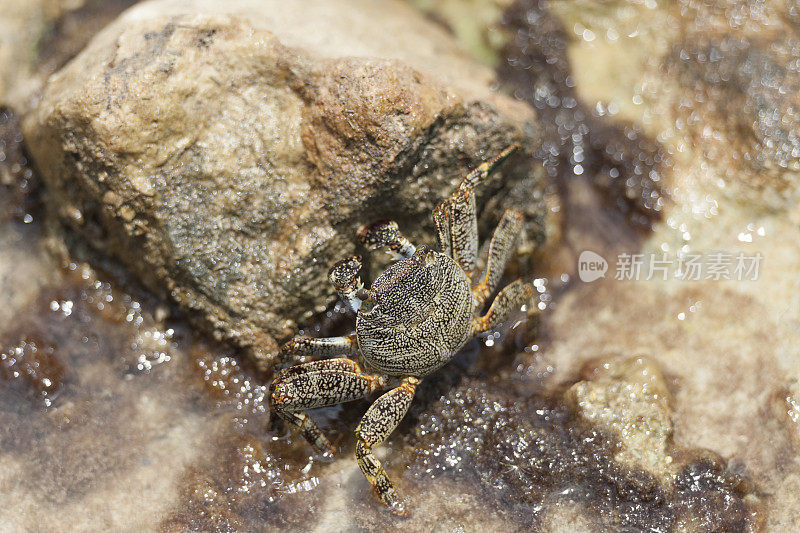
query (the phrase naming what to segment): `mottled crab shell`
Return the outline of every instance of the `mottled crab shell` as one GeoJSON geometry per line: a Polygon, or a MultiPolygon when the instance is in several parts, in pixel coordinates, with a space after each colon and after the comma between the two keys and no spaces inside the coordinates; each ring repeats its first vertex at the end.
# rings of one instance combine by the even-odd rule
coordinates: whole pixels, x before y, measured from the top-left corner
{"type": "Polygon", "coordinates": [[[423,377],[433,372],[451,360],[468,339],[473,312],[473,303],[469,278],[461,268],[450,256],[434,251],[418,250],[412,258],[399,260],[376,279],[371,288],[376,297],[375,305],[370,310],[360,309],[356,319],[356,335],[363,358],[370,366],[389,375],[423,377]]]}

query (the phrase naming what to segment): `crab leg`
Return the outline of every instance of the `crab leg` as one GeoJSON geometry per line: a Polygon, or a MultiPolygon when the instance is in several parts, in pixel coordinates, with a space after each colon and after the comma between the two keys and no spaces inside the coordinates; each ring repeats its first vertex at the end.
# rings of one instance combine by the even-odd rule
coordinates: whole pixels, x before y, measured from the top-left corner
{"type": "Polygon", "coordinates": [[[354,360],[346,358],[337,358],[335,359],[328,359],[308,362],[283,369],[276,378],[285,379],[291,376],[317,371],[326,370],[339,370],[362,374],[363,370],[359,363],[354,360]]]}
{"type": "Polygon", "coordinates": [[[462,192],[460,187],[458,192],[449,201],[449,211],[451,225],[450,229],[453,257],[470,277],[474,271],[476,264],[478,245],[478,233],[475,200],[475,196],[471,189],[462,192]]]}
{"type": "Polygon", "coordinates": [[[357,351],[357,344],[355,334],[345,337],[314,338],[299,336],[295,337],[285,344],[279,354],[278,359],[280,367],[285,367],[297,363],[304,363],[312,360],[326,357],[341,356],[352,354],[357,351]]]}
{"type": "Polygon", "coordinates": [[[386,385],[386,379],[380,375],[366,374],[357,362],[349,359],[330,359],[315,361],[282,370],[271,383],[269,394],[270,407],[277,415],[299,431],[318,453],[332,453],[333,449],[329,441],[305,412],[305,410],[333,405],[359,399],[386,385]]]}
{"type": "Polygon", "coordinates": [[[487,313],[483,316],[474,319],[471,326],[470,335],[474,335],[488,330],[507,319],[510,314],[521,307],[530,298],[533,293],[533,286],[518,279],[507,286],[498,294],[487,313]]]}
{"type": "Polygon", "coordinates": [[[514,252],[514,245],[519,234],[522,229],[522,216],[517,210],[507,210],[496,228],[490,241],[489,250],[485,274],[483,279],[473,290],[474,309],[480,309],[492,292],[496,289],[508,261],[514,252]]]}
{"type": "Polygon", "coordinates": [[[375,250],[384,246],[388,246],[393,251],[405,258],[411,257],[417,248],[399,231],[398,223],[388,220],[382,220],[363,227],[357,234],[357,237],[364,246],[371,250],[375,250]]]}
{"type": "Polygon", "coordinates": [[[376,490],[380,500],[390,508],[393,513],[400,515],[406,515],[405,506],[393,486],[380,462],[373,454],[372,447],[382,444],[394,430],[405,415],[413,399],[416,387],[419,383],[418,378],[408,377],[403,380],[400,386],[384,394],[370,406],[356,429],[356,434],[358,441],[356,447],[356,456],[357,462],[363,474],[376,490]]]}
{"type": "Polygon", "coordinates": [[[516,144],[512,144],[504,149],[502,152],[490,160],[483,163],[470,172],[461,183],[457,192],[462,192],[471,191],[477,184],[488,176],[520,147],[516,144]]]}
{"type": "Polygon", "coordinates": [[[451,257],[453,256],[450,228],[450,217],[449,212],[446,207],[446,202],[442,202],[434,208],[432,215],[436,226],[437,234],[437,244],[440,252],[451,257]]]}
{"type": "Polygon", "coordinates": [[[480,165],[467,175],[452,196],[438,205],[434,210],[434,220],[437,226],[437,231],[440,247],[445,249],[444,243],[449,242],[452,256],[467,274],[471,275],[475,268],[478,246],[478,235],[474,189],[476,185],[490,174],[518,148],[515,144],[504,150],[496,157],[480,165]],[[449,235],[444,235],[445,230],[449,235]]]}

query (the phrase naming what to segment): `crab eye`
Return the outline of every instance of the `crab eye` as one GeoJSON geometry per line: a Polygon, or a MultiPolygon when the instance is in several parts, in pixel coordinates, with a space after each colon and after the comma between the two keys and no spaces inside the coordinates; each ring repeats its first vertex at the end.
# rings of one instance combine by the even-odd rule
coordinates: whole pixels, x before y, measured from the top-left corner
{"type": "Polygon", "coordinates": [[[429,248],[425,245],[420,245],[416,250],[412,257],[413,260],[419,263],[427,264],[427,258],[431,253],[429,248]]]}
{"type": "Polygon", "coordinates": [[[425,245],[421,245],[414,253],[411,259],[417,264],[421,266],[426,267],[431,266],[435,261],[435,255],[433,251],[429,247],[425,245]]]}

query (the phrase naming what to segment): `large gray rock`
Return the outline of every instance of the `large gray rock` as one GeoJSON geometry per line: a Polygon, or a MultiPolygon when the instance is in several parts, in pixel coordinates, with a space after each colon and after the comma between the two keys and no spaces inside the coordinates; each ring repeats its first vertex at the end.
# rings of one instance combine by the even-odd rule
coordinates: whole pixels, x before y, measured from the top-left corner
{"type": "MultiPolygon", "coordinates": [[[[396,218],[416,239],[430,238],[429,210],[454,188],[467,170],[515,141],[531,147],[533,113],[517,101],[492,92],[492,71],[471,61],[445,32],[402,2],[351,0],[286,4],[279,1],[234,0],[226,2],[160,0],[136,5],[95,37],[79,56],[50,78],[39,106],[24,123],[30,149],[47,185],[49,211],[65,228],[74,250],[99,249],[124,264],[150,288],[171,298],[219,337],[234,340],[268,361],[280,342],[292,335],[300,322],[328,306],[335,297],[325,278],[328,268],[338,258],[356,251],[353,233],[358,226],[379,217],[396,218]]],[[[528,240],[542,239],[543,183],[525,153],[511,161],[480,191],[479,200],[505,195],[528,215],[528,240]]],[[[499,217],[503,202],[494,200],[488,219],[499,217]]]]}

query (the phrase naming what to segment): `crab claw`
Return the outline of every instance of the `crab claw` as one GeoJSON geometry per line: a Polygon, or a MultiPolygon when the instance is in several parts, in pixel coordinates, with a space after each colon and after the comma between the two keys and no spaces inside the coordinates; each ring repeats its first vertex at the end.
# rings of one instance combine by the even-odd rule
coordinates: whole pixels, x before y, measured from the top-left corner
{"type": "Polygon", "coordinates": [[[363,284],[359,276],[359,272],[362,265],[360,256],[351,256],[338,262],[330,269],[328,277],[330,281],[336,289],[340,297],[348,306],[352,311],[357,312],[362,302],[359,294],[363,289],[363,284]]]}
{"type": "Polygon", "coordinates": [[[358,239],[363,245],[372,250],[385,245],[390,245],[396,241],[399,234],[399,227],[396,222],[389,220],[380,220],[364,226],[358,231],[356,235],[358,239]]]}
{"type": "Polygon", "coordinates": [[[415,249],[414,245],[400,232],[398,224],[394,221],[388,220],[380,220],[362,227],[357,233],[357,237],[362,244],[370,250],[374,250],[386,246],[404,257],[409,257],[414,253],[415,249]]]}
{"type": "Polygon", "coordinates": [[[328,277],[331,283],[338,289],[349,287],[358,283],[358,274],[362,266],[361,257],[356,255],[338,261],[329,271],[328,277]]]}

